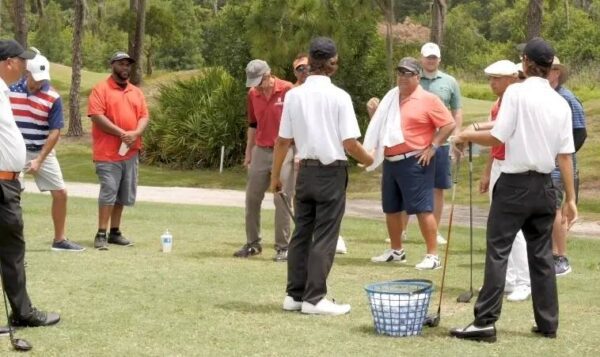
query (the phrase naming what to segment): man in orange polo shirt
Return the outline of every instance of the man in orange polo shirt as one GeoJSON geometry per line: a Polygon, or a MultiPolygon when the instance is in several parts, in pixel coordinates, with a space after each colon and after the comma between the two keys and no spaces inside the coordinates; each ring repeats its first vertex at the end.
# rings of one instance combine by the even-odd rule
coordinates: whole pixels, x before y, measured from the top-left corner
{"type": "MultiPolygon", "coordinates": [[[[375,262],[406,262],[406,257],[401,241],[402,227],[402,212],[409,214],[416,214],[422,234],[426,242],[426,254],[423,260],[414,267],[420,270],[437,269],[441,266],[437,252],[437,223],[433,214],[433,199],[435,156],[436,150],[447,138],[456,127],[451,114],[438,97],[424,90],[419,83],[420,63],[412,57],[405,57],[399,63],[397,69],[397,84],[400,98],[400,123],[403,139],[401,144],[384,148],[384,154],[382,182],[382,204],[392,248],[387,250],[381,255],[371,259],[375,262]]],[[[386,110],[384,107],[376,110],[386,110]]]]}
{"type": "MultiPolygon", "coordinates": [[[[246,191],[246,213],[245,217],[247,242],[239,250],[234,253],[235,257],[248,257],[262,253],[260,229],[260,212],[265,193],[269,187],[273,155],[273,147],[278,135],[284,99],[286,92],[293,87],[292,83],[280,79],[271,74],[270,68],[266,62],[258,58],[249,62],[246,68],[247,79],[246,84],[250,88],[247,98],[248,130],[247,135],[247,143],[244,164],[248,169],[248,181],[246,191]]],[[[286,261],[290,231],[290,219],[283,202],[279,196],[275,195],[274,199],[275,209],[275,261],[286,261]]],[[[289,148],[281,172],[281,180],[283,184],[283,191],[291,198],[293,191],[293,150],[289,148]]]]}
{"type": "Polygon", "coordinates": [[[121,234],[120,227],[123,206],[132,206],[135,202],[137,185],[138,165],[138,154],[141,147],[141,137],[148,123],[148,111],[145,98],[141,90],[128,82],[132,64],[134,60],[127,54],[123,52],[116,52],[111,59],[112,74],[108,79],[96,85],[89,96],[88,115],[92,121],[93,158],[100,183],[98,229],[94,242],[94,248],[101,250],[108,250],[108,243],[130,247],[133,243],[121,234]],[[107,234],[110,220],[110,230],[107,234]]]}

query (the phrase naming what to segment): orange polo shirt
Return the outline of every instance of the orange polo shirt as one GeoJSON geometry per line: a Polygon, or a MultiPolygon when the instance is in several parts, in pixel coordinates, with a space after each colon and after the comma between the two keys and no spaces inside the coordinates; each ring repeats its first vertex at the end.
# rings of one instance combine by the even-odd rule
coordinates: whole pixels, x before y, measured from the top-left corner
{"type": "Polygon", "coordinates": [[[262,147],[273,147],[278,136],[281,117],[282,113],[284,98],[287,91],[293,87],[293,84],[275,77],[275,82],[273,92],[269,98],[266,97],[254,87],[249,90],[247,97],[247,110],[248,122],[257,124],[256,128],[255,145],[262,147]]]}
{"type": "Polygon", "coordinates": [[[401,144],[391,147],[386,147],[384,152],[385,156],[391,156],[424,149],[430,145],[433,139],[434,134],[438,128],[454,123],[454,120],[451,113],[437,96],[431,93],[426,91],[419,85],[411,95],[406,98],[401,98],[400,104],[401,120],[401,128],[405,142],[401,144]]]}
{"type": "MultiPolygon", "coordinates": [[[[103,115],[120,128],[126,131],[136,130],[139,119],[148,118],[148,109],[144,95],[139,88],[129,83],[125,88],[121,88],[111,76],[105,81],[101,82],[94,87],[89,97],[87,114],[89,118],[93,115],[103,115]]],[[[96,123],[92,123],[93,155],[93,161],[121,161],[129,159],[135,155],[140,149],[142,144],[141,137],[138,138],[125,156],[119,156],[118,151],[122,140],[118,137],[104,132],[96,123]]]]}

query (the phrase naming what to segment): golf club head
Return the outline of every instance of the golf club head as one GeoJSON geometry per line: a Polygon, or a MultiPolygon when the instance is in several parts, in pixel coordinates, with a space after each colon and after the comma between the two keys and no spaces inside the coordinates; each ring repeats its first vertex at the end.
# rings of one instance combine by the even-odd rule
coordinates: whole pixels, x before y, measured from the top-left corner
{"type": "Polygon", "coordinates": [[[461,294],[457,297],[457,302],[460,303],[469,303],[473,296],[473,292],[472,291],[468,291],[461,294]]]}
{"type": "Polygon", "coordinates": [[[438,313],[437,315],[433,315],[429,316],[426,317],[423,323],[424,326],[433,327],[437,327],[439,324],[440,320],[440,316],[438,313]]]}
{"type": "Polygon", "coordinates": [[[32,349],[32,345],[27,341],[23,339],[17,338],[12,340],[11,341],[12,345],[15,350],[20,351],[28,351],[32,349]]]}

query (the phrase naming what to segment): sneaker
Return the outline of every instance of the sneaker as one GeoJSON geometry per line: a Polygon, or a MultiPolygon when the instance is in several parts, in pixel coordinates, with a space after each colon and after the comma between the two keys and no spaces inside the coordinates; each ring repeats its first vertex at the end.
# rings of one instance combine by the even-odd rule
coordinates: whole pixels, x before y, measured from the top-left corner
{"type": "Polygon", "coordinates": [[[97,233],[94,240],[94,248],[98,249],[99,250],[108,250],[108,244],[106,234],[103,234],[97,233]]]}
{"type": "Polygon", "coordinates": [[[51,250],[56,251],[65,251],[76,252],[80,252],[85,250],[85,248],[77,244],[66,239],[64,239],[60,241],[54,241],[51,247],[51,250]]]}
{"type": "Polygon", "coordinates": [[[134,243],[124,237],[122,234],[118,233],[119,234],[109,234],[108,243],[123,246],[132,246],[134,243]]]}
{"type": "Polygon", "coordinates": [[[406,262],[406,256],[404,250],[404,249],[397,250],[391,249],[386,249],[381,255],[377,256],[371,258],[371,261],[376,263],[385,262],[406,262]]]}
{"type": "Polygon", "coordinates": [[[247,243],[234,253],[234,257],[247,258],[247,257],[256,255],[261,254],[262,250],[262,247],[259,242],[253,242],[251,243],[247,243]]]}
{"type": "Polygon", "coordinates": [[[443,245],[447,244],[447,240],[438,232],[436,237],[437,243],[437,244],[442,245],[443,245]]]}
{"type": "Polygon", "coordinates": [[[18,318],[11,314],[10,318],[11,326],[16,327],[36,327],[54,325],[60,321],[60,317],[57,313],[40,311],[33,307],[32,310],[28,317],[18,318]]]}
{"type": "Polygon", "coordinates": [[[419,263],[415,265],[415,268],[419,270],[433,270],[441,268],[441,265],[438,256],[429,254],[426,254],[422,262],[419,263]]]}
{"type": "Polygon", "coordinates": [[[463,328],[452,328],[450,331],[450,335],[457,338],[462,339],[483,342],[496,342],[496,330],[494,324],[492,324],[485,326],[476,326],[472,323],[463,328]]]}
{"type": "Polygon", "coordinates": [[[347,254],[347,248],[344,240],[342,236],[340,235],[338,238],[336,246],[336,254],[347,254]]]}
{"type": "Polygon", "coordinates": [[[301,312],[305,314],[324,315],[328,315],[333,316],[342,315],[346,314],[350,312],[351,308],[349,304],[338,304],[334,302],[330,301],[323,297],[318,303],[314,305],[306,301],[302,302],[301,312]]]}
{"type": "Polygon", "coordinates": [[[282,250],[277,250],[275,255],[272,259],[276,262],[283,262],[287,261],[288,250],[286,249],[280,249],[282,250]]]}
{"type": "Polygon", "coordinates": [[[512,292],[507,296],[507,300],[515,302],[519,301],[523,301],[527,299],[528,299],[531,294],[531,289],[529,286],[525,285],[520,285],[515,288],[513,292],[512,292]]]}
{"type": "Polygon", "coordinates": [[[569,262],[566,256],[558,256],[554,255],[554,260],[555,272],[556,276],[563,276],[569,274],[572,270],[569,262]]]}
{"type": "Polygon", "coordinates": [[[290,296],[289,295],[284,298],[283,305],[283,310],[288,311],[301,311],[302,307],[302,301],[298,301],[294,300],[295,299],[290,296]]]}

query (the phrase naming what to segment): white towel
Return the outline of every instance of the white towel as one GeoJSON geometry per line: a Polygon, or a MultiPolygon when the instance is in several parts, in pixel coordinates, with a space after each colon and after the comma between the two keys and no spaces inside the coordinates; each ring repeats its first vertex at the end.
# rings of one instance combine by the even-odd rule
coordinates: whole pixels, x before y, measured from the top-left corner
{"type": "Polygon", "coordinates": [[[373,164],[366,168],[367,171],[372,171],[378,167],[384,160],[384,148],[393,146],[404,143],[404,139],[401,127],[401,118],[399,102],[399,90],[397,86],[388,91],[381,101],[368,126],[363,145],[368,152],[374,151],[374,159],[373,164]]]}

